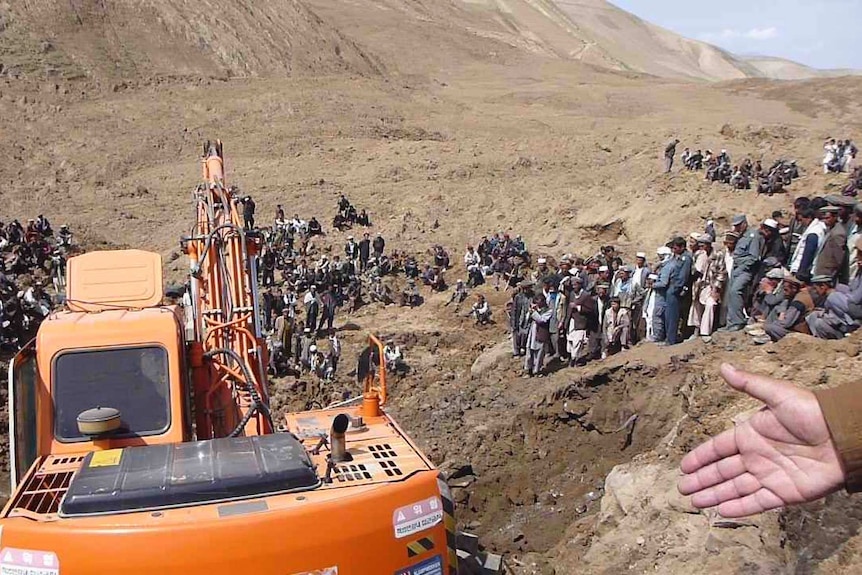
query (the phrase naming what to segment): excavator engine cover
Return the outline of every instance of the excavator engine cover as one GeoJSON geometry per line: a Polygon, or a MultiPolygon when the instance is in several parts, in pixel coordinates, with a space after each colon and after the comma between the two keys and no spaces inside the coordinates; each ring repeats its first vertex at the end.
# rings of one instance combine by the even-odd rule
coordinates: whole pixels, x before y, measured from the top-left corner
{"type": "Polygon", "coordinates": [[[61,516],[73,516],[140,511],[177,506],[208,503],[314,489],[321,483],[304,447],[292,434],[278,433],[273,435],[218,439],[179,444],[144,446],[89,453],[74,478],[61,506],[61,516]]]}

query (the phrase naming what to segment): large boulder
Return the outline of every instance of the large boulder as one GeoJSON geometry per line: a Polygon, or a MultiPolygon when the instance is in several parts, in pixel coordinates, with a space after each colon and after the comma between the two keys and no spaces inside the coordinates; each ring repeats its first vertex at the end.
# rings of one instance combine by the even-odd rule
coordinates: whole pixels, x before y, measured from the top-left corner
{"type": "Polygon", "coordinates": [[[785,573],[794,560],[782,550],[777,513],[764,514],[751,519],[735,521],[724,520],[711,511],[701,512],[692,508],[687,500],[678,493],[676,486],[679,475],[677,465],[667,459],[659,459],[654,453],[636,458],[633,462],[615,467],[607,477],[595,532],[584,555],[576,560],[568,555],[565,547],[560,548],[561,565],[566,565],[568,560],[583,573],[661,573],[689,575],[695,573],[785,573]]]}
{"type": "Polygon", "coordinates": [[[512,344],[510,339],[507,339],[490,348],[486,349],[475,361],[471,367],[471,375],[475,378],[480,376],[490,371],[502,363],[508,364],[507,359],[511,357],[512,351],[512,344]]]}

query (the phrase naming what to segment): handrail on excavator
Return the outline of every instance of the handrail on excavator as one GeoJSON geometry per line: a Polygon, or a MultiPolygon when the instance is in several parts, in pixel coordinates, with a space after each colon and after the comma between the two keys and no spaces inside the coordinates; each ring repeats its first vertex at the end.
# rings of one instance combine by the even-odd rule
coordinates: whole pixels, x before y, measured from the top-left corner
{"type": "Polygon", "coordinates": [[[385,405],[387,400],[386,367],[384,350],[384,346],[377,337],[369,333],[369,354],[371,357],[369,363],[373,358],[372,348],[376,348],[378,360],[379,358],[377,369],[368,369],[364,376],[363,389],[363,400],[362,411],[363,417],[380,417],[380,408],[385,405]]]}

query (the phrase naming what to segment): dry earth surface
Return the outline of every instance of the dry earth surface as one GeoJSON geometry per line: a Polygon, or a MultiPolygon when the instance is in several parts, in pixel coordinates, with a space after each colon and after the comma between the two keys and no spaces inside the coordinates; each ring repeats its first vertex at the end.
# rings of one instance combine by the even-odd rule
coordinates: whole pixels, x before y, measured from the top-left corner
{"type": "MultiPolygon", "coordinates": [[[[757,78],[713,85],[649,76],[597,60],[572,61],[504,35],[484,33],[502,24],[488,17],[487,5],[399,0],[235,2],[149,0],[141,3],[24,0],[0,5],[0,198],[3,220],[43,213],[57,224],[67,223],[92,245],[142,247],[164,254],[169,281],[181,278],[185,266],[176,243],[191,225],[191,191],[197,182],[199,144],[208,137],[224,139],[231,181],[256,198],[260,220],[269,221],[278,202],[290,212],[330,222],[340,193],[368,211],[391,247],[424,255],[432,244],[443,243],[458,261],[466,243],[499,229],[522,235],[536,254],[589,253],[611,242],[628,256],[663,244],[671,234],[697,230],[710,218],[721,228],[740,210],[755,219],[788,207],[793,196],[830,193],[843,179],[818,174],[822,139],[859,134],[862,81],[852,78],[777,83],[757,78]],[[704,182],[701,174],[659,174],[662,145],[674,135],[693,148],[728,149],[736,158],[796,158],[806,171],[787,196],[761,197],[704,182]]],[[[449,476],[459,500],[461,524],[480,534],[487,548],[506,553],[514,573],[853,573],[862,569],[861,511],[853,499],[840,495],[806,508],[731,522],[692,509],[674,490],[682,452],[757,405],[730,393],[716,375],[722,360],[811,386],[850,382],[859,367],[860,338],[832,343],[795,338],[756,349],[742,336],[724,336],[663,351],[648,345],[589,368],[557,370],[547,379],[524,382],[508,352],[502,312],[506,295],[484,286],[499,323],[480,329],[437,295],[415,310],[370,306],[341,319],[348,358],[359,349],[365,331],[381,333],[405,347],[412,373],[392,383],[391,411],[449,476]]],[[[316,407],[355,389],[346,373],[332,386],[289,380],[275,382],[278,409],[316,407]]],[[[316,251],[339,250],[345,235],[333,232],[315,246],[316,251]]],[[[449,279],[464,274],[457,264],[449,279]]]]}

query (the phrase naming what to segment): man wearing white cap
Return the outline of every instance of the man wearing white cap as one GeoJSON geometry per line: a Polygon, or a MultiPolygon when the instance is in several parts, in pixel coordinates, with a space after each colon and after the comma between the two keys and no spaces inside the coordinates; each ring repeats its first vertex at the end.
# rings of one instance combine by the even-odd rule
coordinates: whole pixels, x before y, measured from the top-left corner
{"type": "Polygon", "coordinates": [[[298,348],[299,362],[302,369],[307,369],[310,367],[310,363],[311,348],[314,347],[316,352],[315,343],[316,339],[313,334],[311,328],[305,326],[298,348]]]}
{"type": "Polygon", "coordinates": [[[345,255],[347,260],[352,262],[354,266],[357,271],[359,268],[358,262],[359,254],[359,250],[358,245],[355,241],[354,237],[351,235],[347,237],[347,242],[345,245],[345,255]]]}
{"type": "Polygon", "coordinates": [[[476,269],[480,266],[481,262],[481,258],[479,254],[472,245],[467,245],[466,250],[464,257],[464,264],[466,269],[469,273],[476,269]]]}
{"type": "Polygon", "coordinates": [[[604,283],[611,284],[610,269],[607,265],[601,265],[598,269],[598,274],[597,283],[604,283]]]}
{"type": "Polygon", "coordinates": [[[762,226],[769,234],[769,239],[765,243],[763,254],[763,259],[773,257],[783,264],[787,260],[786,247],[783,239],[780,233],[781,225],[774,218],[769,218],[763,221],[762,226]]]}
{"type": "Polygon", "coordinates": [[[641,338],[645,337],[645,330],[643,326],[643,309],[645,302],[644,298],[647,288],[646,283],[650,273],[650,269],[646,262],[646,253],[639,251],[636,255],[636,262],[631,271],[631,283],[633,292],[644,294],[639,298],[634,298],[631,311],[631,335],[633,343],[637,343],[641,338]]]}
{"type": "Polygon", "coordinates": [[[645,286],[647,278],[651,272],[646,260],[647,256],[645,252],[637,252],[636,257],[635,269],[632,273],[632,281],[634,285],[645,286]]]}
{"type": "Polygon", "coordinates": [[[647,276],[646,283],[646,296],[643,309],[641,316],[645,324],[645,340],[653,342],[657,341],[654,329],[656,317],[660,317],[664,314],[655,314],[656,296],[654,288],[654,283],[658,278],[657,274],[652,273],[647,276]]]}
{"type": "Polygon", "coordinates": [[[670,248],[666,246],[661,246],[657,251],[660,260],[656,270],[656,277],[653,282],[652,289],[653,296],[651,326],[652,324],[652,337],[651,341],[657,342],[663,342],[666,338],[665,320],[667,283],[660,283],[662,270],[669,277],[671,272],[670,267],[670,263],[672,252],[670,248]]]}
{"type": "Polygon", "coordinates": [[[533,274],[532,279],[534,283],[541,285],[546,277],[550,276],[552,272],[551,271],[548,265],[546,257],[541,257],[537,259],[538,266],[537,270],[533,274]]]}
{"type": "Polygon", "coordinates": [[[448,301],[444,306],[445,308],[454,303],[456,306],[456,311],[457,311],[461,303],[467,299],[468,295],[468,290],[462,279],[458,279],[453,293],[448,301]]]}
{"type": "Polygon", "coordinates": [[[716,295],[713,287],[714,275],[712,268],[717,262],[713,256],[712,237],[707,234],[701,234],[697,239],[697,250],[695,254],[693,270],[694,280],[692,288],[692,302],[688,317],[688,325],[695,329],[692,339],[698,336],[708,336],[712,334],[715,316],[714,311],[719,299],[716,295]]]}

